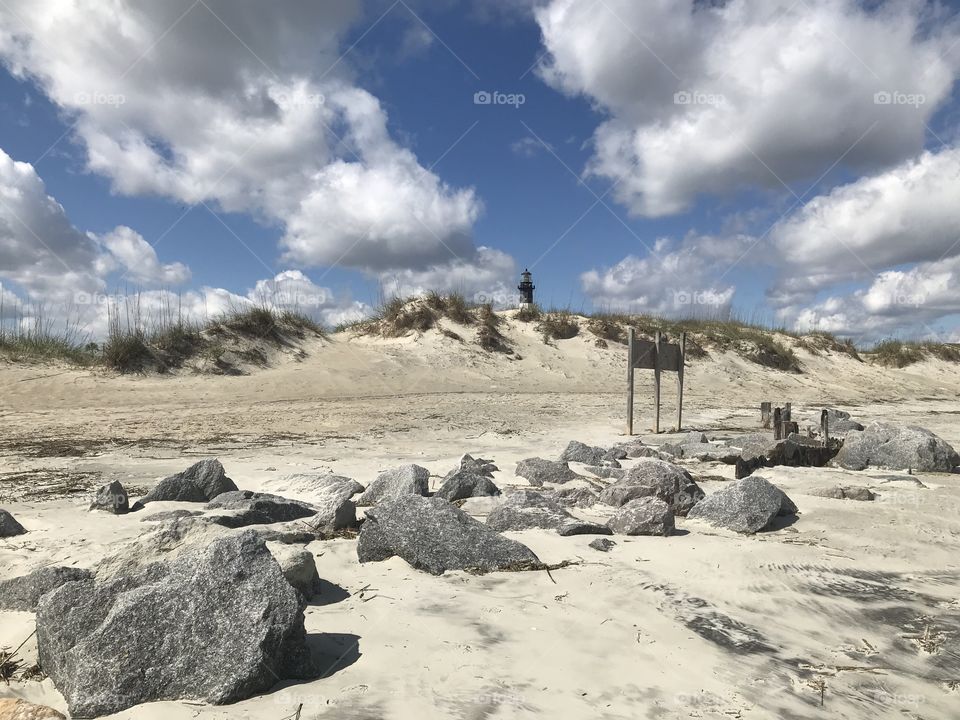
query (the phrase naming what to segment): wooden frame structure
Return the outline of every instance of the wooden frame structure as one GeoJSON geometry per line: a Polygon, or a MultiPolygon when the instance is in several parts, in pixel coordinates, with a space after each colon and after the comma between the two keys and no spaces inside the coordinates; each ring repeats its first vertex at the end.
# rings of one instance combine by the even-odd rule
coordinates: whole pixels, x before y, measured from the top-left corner
{"type": "Polygon", "coordinates": [[[686,333],[682,333],[679,345],[666,343],[666,339],[658,330],[653,341],[639,339],[635,338],[635,330],[631,327],[628,331],[627,394],[627,435],[633,435],[634,406],[634,369],[654,370],[654,404],[655,408],[653,432],[660,433],[660,381],[662,372],[677,372],[678,401],[677,412],[677,431],[682,428],[682,412],[686,333]]]}

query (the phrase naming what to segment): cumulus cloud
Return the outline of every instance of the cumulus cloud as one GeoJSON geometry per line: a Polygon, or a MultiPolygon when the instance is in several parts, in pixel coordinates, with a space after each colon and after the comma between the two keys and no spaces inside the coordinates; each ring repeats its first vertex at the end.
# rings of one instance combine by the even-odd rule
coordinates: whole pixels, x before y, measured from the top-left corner
{"type": "Polygon", "coordinates": [[[732,0],[722,3],[676,0],[552,0],[535,12],[549,56],[538,69],[544,80],[567,95],[588,97],[607,116],[594,135],[595,151],[587,172],[615,181],[614,197],[636,215],[661,216],[687,210],[700,193],[725,193],[740,187],[776,188],[803,179],[813,180],[836,163],[859,172],[874,170],[903,160],[921,150],[928,120],[949,95],[960,61],[958,24],[938,15],[947,11],[931,3],[891,1],[868,7],[855,0],[732,0]]]}
{"type": "Polygon", "coordinates": [[[497,307],[515,307],[519,302],[518,291],[511,286],[516,276],[516,263],[510,255],[492,248],[480,246],[471,257],[433,265],[422,270],[404,270],[381,273],[379,279],[381,286],[387,295],[402,297],[424,294],[431,290],[460,293],[473,302],[490,303],[497,307]]]}
{"type": "Polygon", "coordinates": [[[137,232],[126,226],[119,226],[111,232],[99,237],[93,236],[118,264],[125,269],[124,277],[139,283],[150,285],[180,285],[187,282],[191,276],[189,268],[182,263],[161,264],[153,247],[137,232]]]}
{"type": "Polygon", "coordinates": [[[803,331],[822,330],[864,339],[875,340],[884,336],[898,334],[944,340],[933,327],[938,320],[946,316],[960,313],[960,255],[946,259],[921,263],[907,270],[888,271],[881,273],[867,286],[845,295],[832,296],[805,307],[787,309],[786,315],[797,329],[803,331]]]}
{"type": "MultiPolygon", "coordinates": [[[[690,235],[678,244],[666,238],[658,239],[649,255],[642,257],[629,255],[610,268],[585,272],[581,276],[582,289],[596,307],[673,316],[722,316],[729,312],[736,288],[725,278],[726,272],[736,261],[744,262],[743,255],[755,242],[749,236],[735,236],[727,238],[690,235]]],[[[758,260],[757,255],[748,258],[750,264],[758,260]]]]}
{"type": "Polygon", "coordinates": [[[14,73],[33,79],[58,106],[77,121],[75,131],[86,150],[88,168],[109,178],[116,192],[132,195],[154,194],[188,203],[207,202],[226,210],[251,213],[265,223],[283,227],[282,247],[288,260],[306,265],[342,265],[376,272],[391,267],[418,268],[473,252],[472,227],[481,207],[472,190],[452,188],[389,137],[386,115],[375,96],[355,86],[340,52],[343,34],[360,16],[360,0],[332,3],[285,1],[282,9],[249,0],[174,0],[158,3],[33,0],[11,0],[0,7],[0,54],[14,73]]]}
{"type": "Polygon", "coordinates": [[[0,273],[29,292],[57,298],[72,287],[92,291],[102,288],[101,252],[96,241],[73,227],[61,205],[47,194],[44,183],[29,163],[17,162],[0,149],[0,273]]]}
{"type": "Polygon", "coordinates": [[[803,277],[802,283],[793,282],[798,292],[781,297],[774,294],[773,301],[781,306],[811,299],[820,289],[854,278],[871,278],[877,273],[905,263],[926,262],[960,253],[960,148],[949,147],[937,152],[925,152],[888,171],[859,179],[812,200],[773,229],[770,236],[792,272],[803,277]]]}

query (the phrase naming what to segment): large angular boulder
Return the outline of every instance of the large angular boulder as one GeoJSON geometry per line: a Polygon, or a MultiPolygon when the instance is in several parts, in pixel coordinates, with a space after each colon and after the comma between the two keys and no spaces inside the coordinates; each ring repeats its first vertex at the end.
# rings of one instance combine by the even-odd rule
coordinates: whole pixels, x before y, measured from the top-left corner
{"type": "Polygon", "coordinates": [[[308,600],[321,592],[321,581],[317,569],[314,555],[304,547],[277,542],[268,541],[267,546],[270,552],[278,563],[284,576],[290,584],[308,600]]]}
{"type": "Polygon", "coordinates": [[[500,495],[500,490],[488,476],[471,472],[467,470],[460,470],[447,478],[433,496],[452,502],[472,497],[495,496],[500,495]]]}
{"type": "Polygon", "coordinates": [[[592,447],[575,440],[569,442],[559,458],[559,462],[577,462],[589,465],[601,465],[606,460],[617,460],[613,457],[607,458],[607,450],[599,447],[592,447]]]}
{"type": "Polygon", "coordinates": [[[141,509],[148,503],[158,501],[208,502],[221,493],[239,490],[234,482],[227,476],[221,463],[215,459],[207,459],[190,466],[187,470],[168,477],[159,482],[148,494],[135,503],[131,510],[136,511],[141,509]]]}
{"type": "Polygon", "coordinates": [[[0,538],[11,537],[26,533],[26,529],[6,510],[0,509],[0,538]]]}
{"type": "Polygon", "coordinates": [[[585,469],[598,478],[607,479],[621,479],[626,475],[627,471],[621,467],[617,468],[606,466],[587,466],[585,469]]]}
{"type": "Polygon", "coordinates": [[[97,564],[95,571],[98,580],[136,575],[145,568],[158,562],[168,562],[192,546],[205,546],[229,533],[225,527],[208,522],[204,518],[186,517],[171,520],[164,522],[133,540],[117,547],[97,564]]]}
{"type": "Polygon", "coordinates": [[[574,480],[580,479],[579,475],[570,468],[566,461],[556,462],[536,457],[523,460],[517,465],[515,472],[516,476],[526,478],[531,485],[541,486],[545,483],[562,484],[574,480]]]}
{"type": "Polygon", "coordinates": [[[91,578],[93,574],[90,570],[78,568],[57,566],[51,566],[37,569],[28,574],[0,581],[0,610],[27,611],[33,612],[41,596],[58,588],[64,583],[91,578]]]}
{"type": "Polygon", "coordinates": [[[602,524],[583,520],[576,518],[570,518],[561,524],[557,529],[557,533],[562,536],[588,535],[609,535],[613,533],[609,526],[602,524]]]}
{"type": "Polygon", "coordinates": [[[846,499],[858,501],[871,501],[875,500],[875,495],[869,488],[863,487],[856,487],[835,485],[826,487],[809,489],[805,494],[820,497],[834,499],[846,499]]]}
{"type": "Polygon", "coordinates": [[[317,535],[326,536],[338,531],[356,527],[358,523],[356,502],[347,497],[330,495],[325,497],[320,497],[314,504],[315,514],[302,520],[303,525],[317,535]]]}
{"type": "Polygon", "coordinates": [[[409,495],[426,496],[429,491],[429,470],[413,463],[383,471],[367,488],[363,494],[356,500],[357,506],[369,506],[409,495]]]}
{"type": "Polygon", "coordinates": [[[573,507],[586,508],[592,507],[599,502],[599,498],[597,494],[588,488],[581,486],[574,487],[565,487],[558,489],[555,495],[558,504],[565,508],[573,507]]]}
{"type": "Polygon", "coordinates": [[[383,502],[367,512],[367,518],[362,527],[357,544],[358,559],[361,563],[384,560],[398,555],[414,568],[438,575],[447,570],[470,570],[487,571],[539,566],[540,562],[536,555],[524,545],[503,536],[442,499],[407,495],[395,500],[383,502]]]}
{"type": "Polygon", "coordinates": [[[674,532],[675,528],[674,514],[670,506],[665,502],[653,496],[647,496],[632,500],[620,507],[608,521],[607,525],[614,533],[624,535],[652,535],[667,536],[674,532]]]}
{"type": "Polygon", "coordinates": [[[164,700],[190,700],[219,704],[238,701],[268,690],[280,680],[308,678],[316,675],[306,642],[303,599],[282,574],[280,566],[254,532],[249,530],[216,539],[207,545],[193,546],[169,562],[154,564],[133,575],[105,580],[79,580],[43,596],[38,604],[36,624],[40,663],[66,700],[74,717],[94,717],[119,712],[141,703],[164,700]]]}
{"type": "Polygon", "coordinates": [[[550,529],[555,530],[573,517],[552,497],[530,490],[513,491],[504,497],[504,501],[487,516],[485,524],[497,531],[517,531],[531,529],[550,529]]]}
{"type": "Polygon", "coordinates": [[[99,488],[93,500],[90,505],[89,510],[94,511],[102,511],[114,514],[126,514],[130,511],[128,495],[122,484],[118,481],[114,481],[99,488]]]}
{"type": "Polygon", "coordinates": [[[348,499],[364,491],[364,486],[350,478],[329,473],[307,473],[297,473],[276,479],[271,479],[262,484],[263,491],[314,504],[325,502],[332,497],[348,499]]]}
{"type": "Polygon", "coordinates": [[[480,458],[475,458],[469,454],[464,454],[461,458],[459,465],[448,473],[444,478],[444,482],[457,473],[464,472],[476,475],[481,475],[491,479],[493,478],[493,473],[500,470],[491,460],[480,458]]]}
{"type": "Polygon", "coordinates": [[[659,498],[668,504],[676,516],[685,516],[694,505],[704,497],[704,492],[696,483],[688,471],[682,467],[662,460],[651,458],[643,458],[620,479],[602,491],[600,495],[600,501],[606,504],[619,507],[636,498],[651,496],[659,498]]]}
{"type": "Polygon", "coordinates": [[[206,506],[206,510],[216,510],[231,511],[224,514],[208,516],[206,520],[230,528],[238,528],[253,525],[287,522],[313,516],[317,513],[317,508],[306,503],[270,494],[239,490],[220,494],[206,506]]]}
{"type": "Polygon", "coordinates": [[[733,483],[704,498],[691,509],[687,517],[702,519],[717,527],[723,527],[740,533],[751,534],[768,527],[777,515],[791,515],[797,512],[796,506],[784,492],[760,476],[754,475],[733,483]]]}
{"type": "Polygon", "coordinates": [[[862,432],[852,431],[845,436],[843,445],[835,459],[836,464],[846,469],[861,470],[870,467],[882,467],[901,470],[911,469],[923,472],[952,472],[960,463],[960,456],[951,445],[927,429],[917,426],[902,426],[889,423],[872,422],[862,432]]]}

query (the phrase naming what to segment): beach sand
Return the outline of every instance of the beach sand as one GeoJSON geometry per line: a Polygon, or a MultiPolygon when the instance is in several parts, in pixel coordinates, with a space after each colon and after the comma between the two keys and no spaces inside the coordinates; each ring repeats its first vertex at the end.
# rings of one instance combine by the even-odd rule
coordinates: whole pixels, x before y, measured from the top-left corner
{"type": "MultiPolygon", "coordinates": [[[[562,537],[542,529],[511,533],[547,563],[575,562],[555,571],[430,576],[398,559],[359,565],[354,539],[310,543],[325,590],[306,610],[306,626],[318,654],[327,659],[327,676],[305,684],[286,683],[262,696],[221,708],[188,702],[148,703],[111,717],[144,720],[207,718],[301,718],[953,718],[960,707],[960,475],[779,467],[758,472],[785,490],[801,509],[796,520],[754,536],[742,536],[679,517],[674,537],[622,537],[608,554],[587,547],[593,536],[562,537]],[[836,484],[868,486],[878,494],[874,502],[835,500],[805,494],[811,489],[836,484]]],[[[285,475],[327,469],[368,484],[381,469],[412,462],[430,469],[432,490],[465,451],[497,462],[499,487],[526,486],[513,472],[517,461],[532,456],[556,458],[570,439],[607,446],[624,439],[624,352],[598,348],[584,336],[546,346],[530,327],[512,329],[519,360],[484,353],[437,334],[389,341],[336,335],[309,348],[308,357],[242,377],[179,376],[123,377],[65,367],[0,365],[0,505],[14,514],[29,533],[0,541],[0,579],[51,564],[89,567],[151,527],[142,513],[114,516],[86,511],[91,490],[117,478],[135,494],[203,457],[218,457],[239,487],[285,494],[285,475]]],[[[686,374],[684,427],[719,437],[758,430],[760,401],[793,402],[794,417],[814,417],[823,406],[845,409],[862,422],[879,419],[925,426],[960,448],[960,375],[951,364],[929,361],[901,370],[882,369],[844,356],[815,356],[800,351],[804,374],[771,371],[727,353],[694,362],[686,374]]],[[[50,680],[0,684],[0,694],[67,709],[50,680]]],[[[34,630],[32,613],[0,612],[0,647],[16,647],[34,630]]],[[[731,465],[684,463],[708,494],[733,478],[731,465]]],[[[651,444],[650,377],[637,372],[637,430],[651,444]]],[[[665,375],[663,426],[673,423],[675,388],[665,375]]],[[[20,652],[28,664],[37,661],[34,638],[20,652]]],[[[147,511],[187,507],[187,503],[157,503],[147,511]]],[[[605,518],[601,506],[575,514],[605,518]]]]}

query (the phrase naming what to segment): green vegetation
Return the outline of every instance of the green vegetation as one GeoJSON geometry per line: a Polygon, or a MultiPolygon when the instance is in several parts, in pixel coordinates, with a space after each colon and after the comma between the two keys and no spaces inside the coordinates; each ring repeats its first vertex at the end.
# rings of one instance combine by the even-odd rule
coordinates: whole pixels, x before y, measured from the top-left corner
{"type": "Polygon", "coordinates": [[[960,346],[953,344],[938,343],[930,342],[904,341],[889,339],[879,343],[868,353],[872,360],[877,363],[886,367],[903,368],[931,357],[946,362],[960,362],[960,346]]]}
{"type": "Polygon", "coordinates": [[[536,327],[537,331],[541,333],[546,344],[551,340],[559,340],[570,339],[577,336],[580,330],[579,324],[576,320],[571,312],[567,310],[551,312],[543,316],[536,327]]]}
{"type": "Polygon", "coordinates": [[[40,362],[59,361],[81,366],[101,366],[123,373],[164,372],[181,367],[191,359],[206,358],[217,364],[228,349],[234,348],[237,356],[258,364],[265,364],[268,358],[258,347],[247,347],[251,343],[263,343],[277,347],[290,346],[290,339],[324,335],[323,327],[299,313],[262,306],[246,306],[232,309],[202,325],[185,320],[179,311],[164,306],[155,317],[144,319],[139,296],[132,296],[109,308],[107,337],[102,344],[91,343],[71,324],[66,331],[56,331],[52,323],[45,322],[38,312],[29,324],[19,317],[6,325],[0,324],[0,356],[14,362],[40,362]]]}

